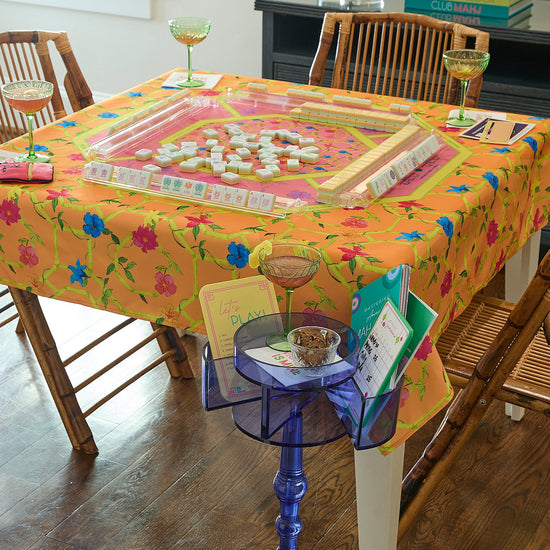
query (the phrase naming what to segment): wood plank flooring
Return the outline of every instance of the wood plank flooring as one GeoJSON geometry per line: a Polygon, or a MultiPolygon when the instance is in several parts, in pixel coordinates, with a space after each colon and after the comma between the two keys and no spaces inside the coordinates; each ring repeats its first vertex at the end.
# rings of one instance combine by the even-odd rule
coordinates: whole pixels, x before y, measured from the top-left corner
{"type": "MultiPolygon", "coordinates": [[[[271,483],[278,467],[279,449],[250,440],[233,427],[230,410],[205,412],[201,406],[200,350],[205,337],[185,337],[196,376],[195,380],[173,380],[161,365],[88,417],[100,452],[96,457],[73,452],[27,339],[14,333],[14,322],[0,329],[0,550],[171,550],[275,550],[278,542],[273,522],[279,510],[271,483]]],[[[459,459],[449,479],[441,485],[416,524],[401,543],[398,550],[540,550],[550,548],[550,421],[529,411],[519,424],[504,416],[503,405],[495,403],[459,459]]],[[[349,441],[344,439],[326,446],[304,450],[305,471],[310,483],[300,511],[305,526],[299,539],[299,550],[358,550],[353,455],[349,441]]],[[[113,316],[51,302],[47,306],[56,337],[71,351],[89,330],[84,328],[92,321],[104,328],[113,316]]],[[[435,419],[406,444],[406,467],[410,466],[439,422],[435,419]]],[[[102,357],[90,357],[75,364],[71,374],[78,378],[102,357]]],[[[103,349],[99,354],[109,358],[110,349],[103,349]]],[[[150,330],[146,324],[131,330],[150,330]]]]}

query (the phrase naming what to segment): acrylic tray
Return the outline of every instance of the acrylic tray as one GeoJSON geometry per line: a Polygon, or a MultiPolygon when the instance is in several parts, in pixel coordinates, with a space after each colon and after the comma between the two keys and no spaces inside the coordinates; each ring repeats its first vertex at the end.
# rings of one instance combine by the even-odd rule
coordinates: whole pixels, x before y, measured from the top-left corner
{"type": "Polygon", "coordinates": [[[343,424],[354,446],[358,450],[367,449],[381,445],[391,439],[395,433],[400,401],[401,388],[403,383],[403,377],[395,388],[381,395],[369,398],[362,396],[354,380],[348,380],[336,388],[328,389],[326,393],[343,424]]]}
{"type": "Polygon", "coordinates": [[[341,341],[337,351],[338,359],[329,365],[325,365],[326,371],[321,377],[312,377],[305,374],[307,369],[286,368],[293,366],[290,352],[279,352],[268,347],[265,342],[271,334],[281,332],[287,321],[287,314],[274,314],[262,316],[245,323],[234,334],[235,358],[235,367],[238,373],[250,382],[273,389],[284,391],[310,391],[339,385],[355,373],[359,349],[359,340],[356,333],[344,323],[321,315],[298,313],[291,312],[290,317],[290,329],[306,326],[319,326],[331,329],[340,335],[341,341]]]}
{"type": "MultiPolygon", "coordinates": [[[[319,445],[336,439],[347,433],[356,449],[364,449],[381,445],[393,436],[395,431],[401,386],[378,397],[370,398],[362,397],[352,378],[354,369],[318,379],[310,379],[286,387],[256,364],[247,351],[258,346],[273,329],[280,329],[284,315],[277,314],[253,320],[255,331],[240,328],[241,333],[234,336],[239,348],[235,356],[216,359],[212,358],[209,343],[204,346],[202,362],[203,404],[207,411],[232,406],[234,420],[239,429],[254,439],[276,445],[283,445],[283,427],[291,416],[301,414],[303,430],[300,446],[319,445]]],[[[355,366],[357,336],[347,325],[335,321],[348,329],[344,335],[344,350],[339,352],[346,357],[345,349],[351,350],[346,359],[355,366]]],[[[325,317],[293,313],[293,323],[315,325],[323,320],[330,323],[335,322],[325,317]]]]}

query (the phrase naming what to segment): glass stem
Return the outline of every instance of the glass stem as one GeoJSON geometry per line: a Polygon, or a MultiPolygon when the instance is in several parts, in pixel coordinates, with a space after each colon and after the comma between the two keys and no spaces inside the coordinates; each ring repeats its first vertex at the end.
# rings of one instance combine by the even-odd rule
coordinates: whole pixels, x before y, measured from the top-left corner
{"type": "Polygon", "coordinates": [[[32,159],[36,159],[37,157],[34,151],[33,128],[34,113],[27,113],[26,115],[28,122],[29,149],[29,153],[27,158],[32,159]]]}
{"type": "Polygon", "coordinates": [[[285,336],[292,330],[291,321],[292,300],[293,294],[294,289],[290,288],[285,288],[286,296],[286,325],[284,330],[285,336]]]}
{"type": "Polygon", "coordinates": [[[462,121],[465,120],[464,112],[466,95],[469,87],[470,80],[461,80],[460,83],[460,106],[458,119],[462,121]]]}
{"type": "Polygon", "coordinates": [[[192,54],[193,46],[191,45],[187,45],[188,51],[188,76],[187,80],[188,82],[192,81],[192,54]]]}

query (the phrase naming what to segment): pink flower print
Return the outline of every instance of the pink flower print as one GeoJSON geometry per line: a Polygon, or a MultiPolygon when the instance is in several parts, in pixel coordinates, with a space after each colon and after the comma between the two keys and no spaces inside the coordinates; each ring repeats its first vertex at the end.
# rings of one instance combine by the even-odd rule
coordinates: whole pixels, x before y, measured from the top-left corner
{"type": "Polygon", "coordinates": [[[488,226],[487,235],[487,243],[489,246],[495,243],[497,239],[498,235],[498,224],[493,220],[492,219],[488,226]]]}
{"type": "Polygon", "coordinates": [[[84,161],[86,160],[82,154],[78,153],[74,153],[69,155],[66,157],[73,161],[84,161]]]}
{"type": "Polygon", "coordinates": [[[8,226],[19,221],[20,217],[18,205],[12,200],[4,199],[0,207],[0,220],[5,221],[8,226]]]}
{"type": "Polygon", "coordinates": [[[367,225],[367,221],[361,218],[350,217],[343,221],[342,224],[344,226],[358,228],[365,228],[367,225]]]}
{"type": "Polygon", "coordinates": [[[456,310],[456,303],[452,305],[450,309],[449,320],[449,324],[450,324],[454,321],[456,310]]]}
{"type": "Polygon", "coordinates": [[[186,226],[191,228],[196,226],[202,223],[207,224],[212,224],[213,222],[209,219],[207,215],[202,214],[198,217],[192,216],[187,216],[185,217],[189,220],[186,226]]]}
{"type": "Polygon", "coordinates": [[[542,228],[546,223],[547,218],[545,214],[541,212],[539,208],[537,208],[535,212],[535,214],[533,220],[534,227],[536,231],[542,228]]]}
{"type": "Polygon", "coordinates": [[[341,261],[348,261],[356,257],[357,255],[362,256],[366,256],[367,252],[363,251],[358,245],[354,245],[352,249],[345,247],[338,247],[343,253],[341,261]]]}
{"type": "Polygon", "coordinates": [[[500,256],[496,263],[495,268],[496,272],[499,272],[502,268],[504,265],[506,259],[506,255],[504,250],[501,250],[500,256]]]}
{"type": "Polygon", "coordinates": [[[481,254],[477,256],[475,264],[475,272],[476,274],[480,271],[479,270],[481,264],[482,258],[481,254]]]}
{"type": "Polygon", "coordinates": [[[48,193],[47,200],[52,200],[61,197],[70,197],[72,196],[67,189],[61,189],[60,191],[49,189],[48,188],[48,193]]]}
{"type": "Polygon", "coordinates": [[[155,290],[161,295],[170,296],[176,293],[177,288],[171,275],[162,273],[160,271],[155,274],[155,279],[157,282],[155,286],[155,290]]]}
{"type": "Polygon", "coordinates": [[[18,248],[20,255],[20,261],[25,265],[29,267],[33,267],[37,265],[39,261],[39,259],[34,248],[34,247],[21,244],[18,248]]]}
{"type": "Polygon", "coordinates": [[[161,308],[161,315],[165,322],[162,324],[170,324],[171,326],[178,325],[177,321],[182,317],[172,306],[165,306],[161,308]],[[168,323],[166,321],[171,321],[168,323]]]}
{"type": "Polygon", "coordinates": [[[449,293],[450,289],[451,289],[452,279],[452,273],[449,269],[445,274],[441,286],[441,295],[442,297],[449,293]]]}
{"type": "Polygon", "coordinates": [[[401,390],[400,399],[400,408],[404,406],[406,402],[409,398],[410,393],[408,388],[407,387],[403,387],[401,390]]]}
{"type": "Polygon", "coordinates": [[[145,253],[158,247],[157,237],[153,230],[149,227],[139,226],[137,230],[132,232],[133,240],[133,244],[139,248],[145,253]]]}
{"type": "Polygon", "coordinates": [[[427,359],[433,348],[431,338],[427,335],[422,342],[417,351],[415,355],[415,358],[422,361],[427,360],[427,359]]]}
{"type": "Polygon", "coordinates": [[[63,170],[64,175],[65,174],[79,174],[82,172],[82,168],[77,166],[76,166],[63,170]]]}
{"type": "Polygon", "coordinates": [[[315,309],[315,310],[311,307],[305,307],[303,311],[304,314],[309,314],[320,315],[325,316],[326,315],[324,311],[319,309],[315,309]]]}
{"type": "Polygon", "coordinates": [[[43,292],[44,286],[44,284],[41,278],[42,277],[33,276],[28,279],[30,280],[29,281],[30,285],[35,292],[39,293],[43,292]]]}
{"type": "Polygon", "coordinates": [[[409,200],[405,201],[400,201],[398,204],[399,207],[407,209],[414,207],[418,207],[421,208],[422,204],[414,200],[409,200]]]}

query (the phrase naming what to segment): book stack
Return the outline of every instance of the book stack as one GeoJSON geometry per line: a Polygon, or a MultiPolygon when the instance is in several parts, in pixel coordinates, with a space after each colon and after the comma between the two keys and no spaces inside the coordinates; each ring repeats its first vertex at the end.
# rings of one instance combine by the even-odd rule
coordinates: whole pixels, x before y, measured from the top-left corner
{"type": "Polygon", "coordinates": [[[462,0],[458,1],[450,0],[405,0],[405,12],[422,14],[444,20],[469,26],[489,26],[523,28],[528,28],[533,0],[462,0]]]}

